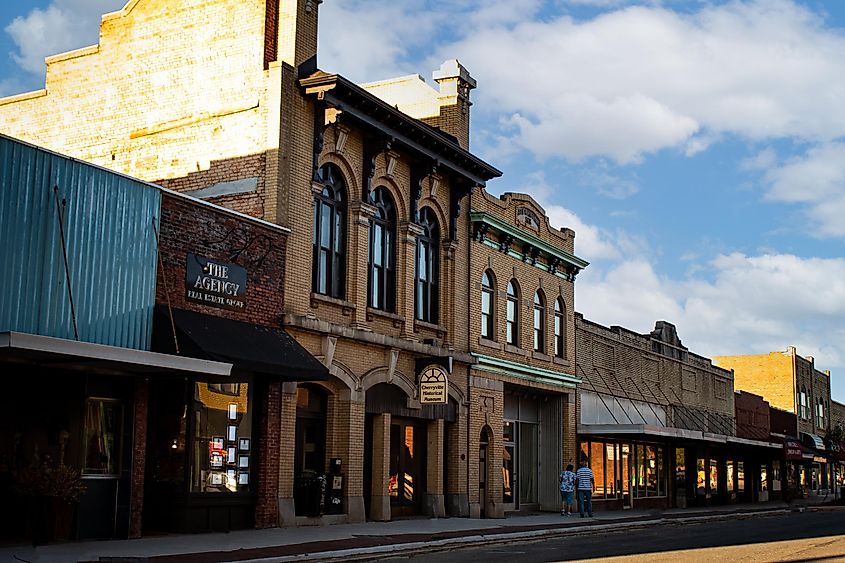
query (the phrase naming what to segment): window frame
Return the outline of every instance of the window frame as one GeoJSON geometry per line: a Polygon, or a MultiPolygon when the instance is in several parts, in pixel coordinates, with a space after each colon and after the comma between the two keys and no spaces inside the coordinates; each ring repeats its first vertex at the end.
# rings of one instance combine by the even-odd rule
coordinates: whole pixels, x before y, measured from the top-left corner
{"type": "Polygon", "coordinates": [[[371,203],[376,209],[376,214],[369,219],[368,250],[368,273],[367,302],[369,307],[392,313],[396,312],[396,207],[391,194],[387,188],[380,186],[371,192],[371,203]],[[380,252],[376,255],[376,242],[380,252]]]}
{"type": "Polygon", "coordinates": [[[520,291],[518,283],[515,279],[511,279],[508,283],[506,294],[506,343],[519,348],[520,339],[519,337],[520,319],[519,311],[520,291]]]}
{"type": "Polygon", "coordinates": [[[554,329],[554,356],[561,359],[566,359],[567,355],[566,350],[566,307],[561,295],[555,301],[553,331],[554,329]]]}
{"type": "Polygon", "coordinates": [[[481,282],[481,312],[480,316],[481,324],[481,329],[480,331],[481,337],[490,340],[495,340],[495,312],[496,308],[495,291],[495,278],[492,272],[488,269],[483,272],[481,282]]]}
{"type": "Polygon", "coordinates": [[[312,240],[312,292],[341,300],[345,297],[346,243],[346,184],[341,172],[335,165],[328,163],[318,169],[317,178],[323,188],[321,192],[314,195],[314,206],[312,240]],[[325,224],[327,218],[330,223],[326,229],[325,224]]]}
{"type": "Polygon", "coordinates": [[[546,300],[541,288],[535,292],[534,298],[533,311],[533,348],[535,352],[544,353],[546,349],[546,300]]]}
{"type": "Polygon", "coordinates": [[[417,236],[415,259],[415,297],[414,310],[416,319],[427,323],[437,324],[439,319],[439,289],[440,229],[435,212],[429,207],[423,207],[419,213],[419,226],[423,227],[423,232],[417,236]],[[425,271],[425,277],[421,277],[421,270],[425,271]]]}

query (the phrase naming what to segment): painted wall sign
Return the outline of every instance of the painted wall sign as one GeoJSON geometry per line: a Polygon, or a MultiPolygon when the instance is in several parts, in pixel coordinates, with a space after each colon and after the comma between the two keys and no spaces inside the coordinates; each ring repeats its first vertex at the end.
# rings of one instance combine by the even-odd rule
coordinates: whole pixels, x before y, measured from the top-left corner
{"type": "Polygon", "coordinates": [[[246,288],[247,282],[245,269],[235,264],[226,263],[188,253],[187,257],[186,280],[186,296],[187,300],[210,306],[232,310],[243,310],[245,306],[246,288]]]}
{"type": "Polygon", "coordinates": [[[529,228],[535,231],[539,231],[540,224],[538,216],[530,209],[524,207],[520,207],[516,209],[517,223],[521,225],[529,228]]]}
{"type": "Polygon", "coordinates": [[[448,373],[444,367],[436,364],[431,364],[422,370],[419,377],[419,398],[421,404],[446,404],[448,401],[448,373]]]}

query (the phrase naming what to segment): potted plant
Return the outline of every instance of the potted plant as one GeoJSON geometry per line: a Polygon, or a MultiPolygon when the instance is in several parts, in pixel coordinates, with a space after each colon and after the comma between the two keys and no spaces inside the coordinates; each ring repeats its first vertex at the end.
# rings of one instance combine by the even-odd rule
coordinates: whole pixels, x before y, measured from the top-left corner
{"type": "Polygon", "coordinates": [[[29,531],[35,544],[52,540],[70,540],[76,506],[85,489],[79,470],[65,465],[54,467],[45,464],[40,467],[27,469],[19,472],[16,478],[16,489],[19,495],[26,499],[29,531]]]}

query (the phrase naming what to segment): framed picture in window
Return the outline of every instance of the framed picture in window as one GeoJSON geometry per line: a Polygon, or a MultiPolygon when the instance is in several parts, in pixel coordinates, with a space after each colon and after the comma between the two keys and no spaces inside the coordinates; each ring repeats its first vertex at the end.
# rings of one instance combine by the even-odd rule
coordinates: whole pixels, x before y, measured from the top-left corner
{"type": "Polygon", "coordinates": [[[234,447],[229,447],[227,453],[227,463],[232,464],[236,463],[236,448],[234,447]]]}
{"type": "Polygon", "coordinates": [[[249,483],[249,473],[245,472],[240,472],[238,475],[238,485],[248,485],[249,483]]]}
{"type": "Polygon", "coordinates": [[[211,473],[210,484],[213,485],[218,486],[223,484],[223,473],[219,472],[213,472],[211,473]]]}
{"type": "Polygon", "coordinates": [[[250,438],[240,438],[239,441],[239,450],[242,451],[249,451],[250,449],[250,438]]]}
{"type": "Polygon", "coordinates": [[[241,455],[240,457],[239,455],[238,466],[240,468],[249,468],[249,456],[245,455],[241,455]]]}
{"type": "Polygon", "coordinates": [[[235,442],[237,439],[237,426],[233,425],[229,425],[227,428],[227,440],[230,442],[235,442]]]}
{"type": "Polygon", "coordinates": [[[217,436],[212,438],[211,445],[211,449],[216,450],[224,450],[224,436],[217,436]]]}
{"type": "Polygon", "coordinates": [[[228,419],[231,420],[236,420],[237,418],[237,404],[235,403],[230,403],[228,406],[228,419]]]}
{"type": "Polygon", "coordinates": [[[223,464],[223,457],[221,453],[217,452],[213,452],[210,457],[210,466],[213,468],[222,468],[223,464]]]}

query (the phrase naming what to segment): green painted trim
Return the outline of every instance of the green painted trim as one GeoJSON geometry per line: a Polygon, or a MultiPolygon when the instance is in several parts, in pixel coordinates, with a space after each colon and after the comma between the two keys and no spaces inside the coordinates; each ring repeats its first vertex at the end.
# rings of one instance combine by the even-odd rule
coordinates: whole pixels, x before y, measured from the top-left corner
{"type": "Polygon", "coordinates": [[[471,222],[475,223],[479,222],[487,224],[497,230],[512,236],[517,240],[534,246],[549,255],[578,268],[583,269],[590,263],[567,252],[555,248],[549,244],[535,236],[524,232],[517,229],[511,225],[485,212],[470,211],[470,218],[471,222]]]}
{"type": "Polygon", "coordinates": [[[581,379],[573,375],[541,368],[537,368],[489,356],[473,353],[471,355],[478,360],[478,364],[470,365],[471,369],[490,372],[517,378],[525,380],[571,388],[575,388],[577,384],[583,383],[581,379]]]}

